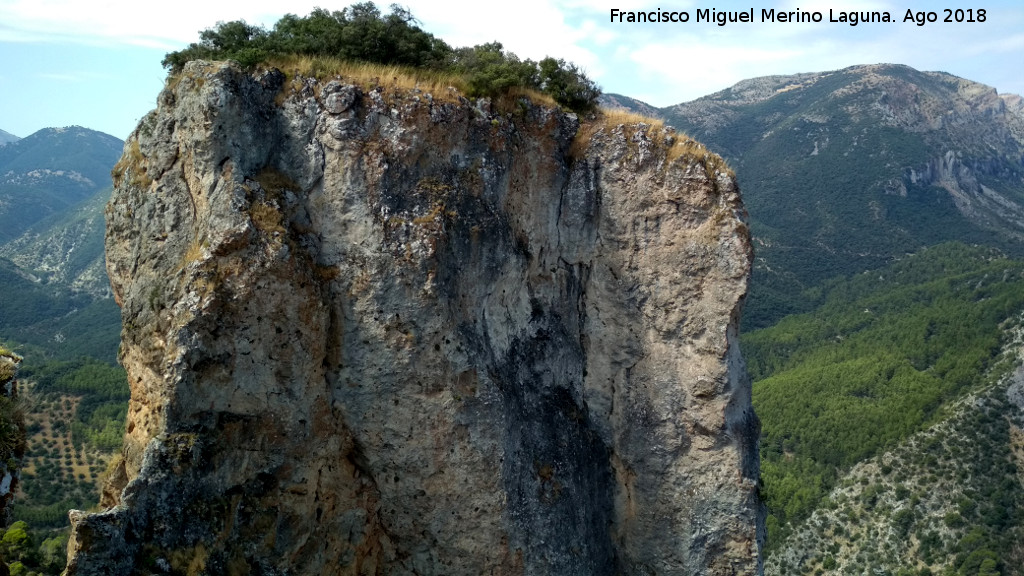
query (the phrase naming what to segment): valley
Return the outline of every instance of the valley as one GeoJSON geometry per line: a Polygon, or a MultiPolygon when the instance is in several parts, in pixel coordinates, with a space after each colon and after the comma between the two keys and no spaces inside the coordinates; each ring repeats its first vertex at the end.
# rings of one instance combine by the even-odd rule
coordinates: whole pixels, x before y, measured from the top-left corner
{"type": "Polygon", "coordinates": [[[0,147],[0,218],[4,223],[0,254],[0,341],[24,358],[19,369],[18,402],[26,429],[26,455],[20,466],[21,481],[12,520],[23,526],[30,544],[0,552],[7,562],[25,559],[28,565],[47,574],[60,574],[67,539],[68,509],[92,509],[98,504],[104,472],[121,445],[128,392],[123,370],[115,364],[120,332],[120,313],[110,294],[103,257],[104,207],[110,193],[109,171],[120,154],[121,140],[85,128],[47,129],[0,147]]]}

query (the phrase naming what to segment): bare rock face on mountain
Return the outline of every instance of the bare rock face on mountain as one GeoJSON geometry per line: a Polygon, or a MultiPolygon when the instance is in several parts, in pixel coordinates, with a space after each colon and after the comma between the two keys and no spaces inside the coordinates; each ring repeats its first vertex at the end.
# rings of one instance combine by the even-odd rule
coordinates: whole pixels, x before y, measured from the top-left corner
{"type": "Polygon", "coordinates": [[[522,99],[469,101],[454,94],[323,81],[272,71],[248,74],[231,65],[194,62],[164,92],[126,144],[108,213],[107,268],[124,317],[122,356],[132,390],[123,460],[107,486],[100,514],[73,513],[68,574],[666,574],[759,574],[764,515],[758,497],[757,423],[737,339],[737,324],[752,262],[749,234],[737,187],[724,165],[701,146],[651,124],[588,120],[522,99]]]}

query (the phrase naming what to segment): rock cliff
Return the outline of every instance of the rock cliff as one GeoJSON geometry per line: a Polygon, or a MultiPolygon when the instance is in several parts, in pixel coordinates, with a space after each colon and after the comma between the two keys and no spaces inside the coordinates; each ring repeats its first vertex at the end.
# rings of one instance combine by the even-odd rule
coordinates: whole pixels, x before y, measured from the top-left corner
{"type": "Polygon", "coordinates": [[[229,64],[193,62],[166,89],[125,145],[107,215],[107,269],[124,317],[122,355],[132,390],[123,458],[106,487],[102,513],[73,512],[68,574],[759,574],[764,515],[758,497],[757,423],[736,333],[751,265],[749,234],[736,183],[722,162],[697,144],[657,125],[578,117],[525,98],[469,101],[454,93],[310,78],[272,70],[249,74],[229,64]]]}
{"type": "MultiPolygon", "coordinates": [[[[16,378],[18,367],[22,360],[20,356],[0,346],[0,528],[6,527],[10,521],[13,501],[20,477],[19,469],[26,450],[25,429],[21,410],[17,403],[18,394],[16,378]]],[[[0,559],[0,568],[6,565],[0,559]]]]}

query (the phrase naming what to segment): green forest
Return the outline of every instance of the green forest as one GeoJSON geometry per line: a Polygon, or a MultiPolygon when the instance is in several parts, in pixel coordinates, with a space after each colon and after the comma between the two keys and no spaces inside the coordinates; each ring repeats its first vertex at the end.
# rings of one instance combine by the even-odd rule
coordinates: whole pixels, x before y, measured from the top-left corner
{"type": "Polygon", "coordinates": [[[773,327],[744,334],[742,345],[754,383],[754,405],[763,424],[762,457],[763,494],[769,508],[769,546],[780,541],[794,524],[808,517],[844,472],[857,462],[890,448],[943,417],[949,402],[991,383],[1013,366],[1013,361],[1001,355],[1004,333],[1024,307],[1024,263],[1007,259],[990,249],[953,243],[935,246],[880,269],[830,281],[820,288],[822,304],[811,313],[787,317],[773,327]]]}

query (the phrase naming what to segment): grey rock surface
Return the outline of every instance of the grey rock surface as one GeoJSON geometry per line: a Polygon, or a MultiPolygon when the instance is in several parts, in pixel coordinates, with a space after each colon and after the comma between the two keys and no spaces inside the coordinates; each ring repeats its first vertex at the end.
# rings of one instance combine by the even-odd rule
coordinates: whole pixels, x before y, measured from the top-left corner
{"type": "Polygon", "coordinates": [[[25,427],[24,420],[17,406],[18,390],[17,371],[22,360],[20,356],[0,346],[0,462],[0,529],[6,528],[10,524],[15,496],[20,480],[20,470],[26,450],[25,427]]]}
{"type": "Polygon", "coordinates": [[[264,72],[249,74],[223,63],[192,62],[127,141],[107,215],[107,269],[124,318],[122,356],[132,390],[123,459],[107,487],[100,514],[73,513],[68,574],[665,574],[708,575],[759,574],[764,518],[758,494],[757,425],[736,331],[751,267],[749,231],[737,187],[723,162],[695,143],[653,124],[578,117],[528,100],[468,101],[452,91],[441,93],[264,72]]]}

